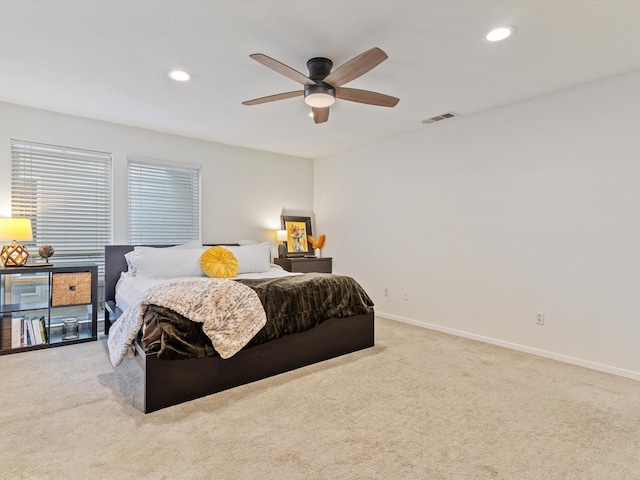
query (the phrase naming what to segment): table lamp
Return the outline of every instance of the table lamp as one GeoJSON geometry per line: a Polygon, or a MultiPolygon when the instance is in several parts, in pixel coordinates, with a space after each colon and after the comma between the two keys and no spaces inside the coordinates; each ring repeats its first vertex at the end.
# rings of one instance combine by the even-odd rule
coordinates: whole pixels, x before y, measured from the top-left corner
{"type": "Polygon", "coordinates": [[[29,257],[29,253],[26,246],[17,243],[17,241],[32,241],[33,237],[32,233],[31,220],[27,218],[0,218],[0,240],[9,240],[14,243],[3,246],[0,255],[0,260],[4,267],[17,267],[25,265],[29,257]]]}
{"type": "Polygon", "coordinates": [[[280,242],[278,246],[278,255],[281,259],[286,257],[287,249],[286,243],[287,239],[287,231],[285,230],[277,230],[276,235],[278,243],[279,242],[280,242]]]}

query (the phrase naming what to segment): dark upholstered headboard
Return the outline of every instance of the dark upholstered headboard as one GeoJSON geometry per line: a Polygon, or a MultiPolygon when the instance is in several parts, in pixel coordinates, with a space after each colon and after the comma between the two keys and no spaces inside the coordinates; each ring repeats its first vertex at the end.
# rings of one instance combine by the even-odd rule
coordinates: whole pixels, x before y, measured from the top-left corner
{"type": "Polygon", "coordinates": [[[107,245],[105,248],[105,301],[111,301],[115,300],[115,287],[120,277],[121,273],[127,271],[127,263],[124,255],[135,248],[133,245],[107,245]]]}

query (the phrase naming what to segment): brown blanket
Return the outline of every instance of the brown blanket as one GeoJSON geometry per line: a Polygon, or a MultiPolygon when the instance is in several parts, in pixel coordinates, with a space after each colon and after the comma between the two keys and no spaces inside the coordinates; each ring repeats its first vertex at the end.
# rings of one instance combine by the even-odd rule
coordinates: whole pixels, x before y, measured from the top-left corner
{"type": "MultiPolygon", "coordinates": [[[[373,303],[362,287],[352,278],[338,275],[317,273],[306,274],[270,279],[248,280],[236,280],[255,291],[263,305],[267,318],[267,323],[253,338],[245,348],[264,343],[282,336],[306,331],[333,317],[342,318],[370,313],[373,309],[373,303]]],[[[168,308],[150,304],[147,310],[144,321],[143,344],[148,351],[157,351],[160,358],[167,359],[198,358],[216,355],[210,340],[202,331],[202,325],[191,321],[168,308]]]]}

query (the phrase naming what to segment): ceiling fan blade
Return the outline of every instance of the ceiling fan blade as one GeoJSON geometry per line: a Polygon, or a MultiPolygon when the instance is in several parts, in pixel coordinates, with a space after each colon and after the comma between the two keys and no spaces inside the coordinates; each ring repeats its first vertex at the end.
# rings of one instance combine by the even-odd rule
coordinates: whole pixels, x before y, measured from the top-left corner
{"type": "Polygon", "coordinates": [[[393,107],[399,102],[398,98],[371,91],[341,87],[336,90],[336,98],[354,102],[378,106],[393,107]]]}
{"type": "Polygon", "coordinates": [[[315,82],[296,70],[280,62],[261,53],[254,54],[251,54],[250,57],[265,66],[303,85],[315,85],[315,82]]]}
{"type": "Polygon", "coordinates": [[[336,88],[353,80],[359,77],[372,69],[383,61],[388,58],[387,54],[379,48],[374,47],[349,61],[336,69],[325,78],[324,82],[329,84],[336,88]]]}
{"type": "Polygon", "coordinates": [[[295,97],[302,96],[305,92],[301,90],[299,91],[289,92],[285,93],[277,94],[259,98],[243,102],[241,103],[248,106],[266,103],[295,97]]]}
{"type": "Polygon", "coordinates": [[[329,117],[329,107],[324,107],[326,108],[312,108],[314,121],[317,124],[327,122],[329,117]]]}

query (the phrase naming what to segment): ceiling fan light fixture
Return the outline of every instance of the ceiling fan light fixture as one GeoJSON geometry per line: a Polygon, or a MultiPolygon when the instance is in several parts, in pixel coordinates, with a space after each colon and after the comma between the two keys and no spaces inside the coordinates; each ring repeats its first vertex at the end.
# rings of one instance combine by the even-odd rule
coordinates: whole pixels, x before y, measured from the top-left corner
{"type": "Polygon", "coordinates": [[[389,57],[380,48],[374,47],[355,57],[332,72],[333,63],[330,59],[323,57],[314,57],[307,61],[308,76],[302,74],[296,70],[278,61],[260,53],[251,54],[250,58],[279,73],[303,85],[305,89],[262,97],[242,102],[243,105],[257,105],[295,97],[304,96],[305,103],[312,108],[311,115],[317,125],[328,121],[330,108],[335,103],[336,99],[377,106],[392,107],[398,103],[399,99],[388,95],[370,91],[343,87],[343,85],[363,75],[389,57]]]}
{"type": "Polygon", "coordinates": [[[335,96],[328,93],[320,92],[315,93],[310,93],[305,95],[305,103],[310,106],[316,108],[324,108],[329,107],[335,103],[335,96]]]}

